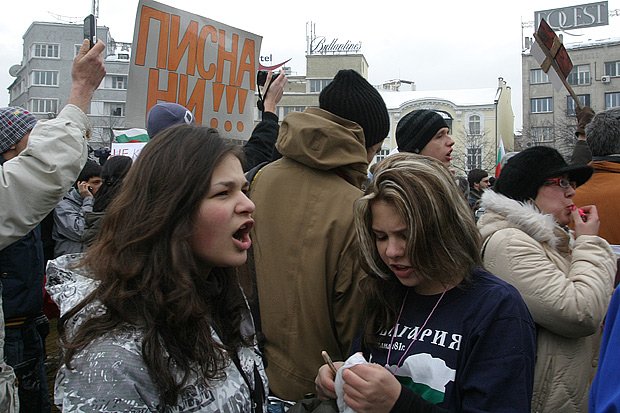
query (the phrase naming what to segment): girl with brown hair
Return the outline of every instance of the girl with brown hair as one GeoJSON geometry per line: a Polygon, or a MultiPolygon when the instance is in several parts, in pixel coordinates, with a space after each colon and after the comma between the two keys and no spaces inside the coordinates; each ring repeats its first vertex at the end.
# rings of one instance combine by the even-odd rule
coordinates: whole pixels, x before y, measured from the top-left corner
{"type": "Polygon", "coordinates": [[[209,412],[232,411],[262,411],[267,385],[262,362],[255,343],[253,321],[233,268],[245,263],[251,242],[248,234],[253,225],[254,204],[246,196],[247,182],[243,173],[239,149],[223,141],[215,129],[185,125],[168,129],[148,143],[130,170],[118,195],[109,206],[98,238],[83,258],[79,256],[62,257],[48,266],[48,290],[61,306],[61,336],[64,349],[63,364],[57,376],[55,392],[56,403],[66,411],[194,411],[209,412]]]}

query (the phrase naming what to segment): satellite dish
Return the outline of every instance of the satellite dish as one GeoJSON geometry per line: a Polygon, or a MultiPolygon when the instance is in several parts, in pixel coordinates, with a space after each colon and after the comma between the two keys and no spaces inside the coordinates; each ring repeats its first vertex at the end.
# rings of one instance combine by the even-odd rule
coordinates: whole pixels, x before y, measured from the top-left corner
{"type": "Polygon", "coordinates": [[[21,69],[22,69],[22,66],[18,64],[14,65],[9,68],[9,74],[14,77],[16,77],[21,69]]]}

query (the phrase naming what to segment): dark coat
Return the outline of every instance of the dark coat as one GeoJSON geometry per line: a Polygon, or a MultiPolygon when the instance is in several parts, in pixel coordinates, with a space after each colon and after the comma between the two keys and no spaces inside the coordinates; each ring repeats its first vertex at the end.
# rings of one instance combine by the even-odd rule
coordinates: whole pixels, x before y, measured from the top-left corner
{"type": "Polygon", "coordinates": [[[33,317],[41,314],[43,305],[44,262],[40,226],[35,229],[19,240],[0,251],[0,280],[3,286],[2,293],[5,321],[9,324],[11,318],[22,317],[33,317]]]}

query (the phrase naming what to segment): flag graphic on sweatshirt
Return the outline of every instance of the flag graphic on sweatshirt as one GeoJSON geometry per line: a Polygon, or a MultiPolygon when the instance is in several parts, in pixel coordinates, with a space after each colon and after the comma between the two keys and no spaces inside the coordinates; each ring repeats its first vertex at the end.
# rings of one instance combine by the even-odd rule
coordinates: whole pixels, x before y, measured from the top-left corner
{"type": "MultiPolygon", "coordinates": [[[[430,403],[438,404],[444,401],[447,383],[455,381],[456,370],[449,368],[442,359],[433,357],[427,353],[421,353],[408,356],[402,366],[397,368],[395,375],[401,384],[410,389],[430,403]]],[[[389,366],[393,368],[397,366],[389,366]]]]}

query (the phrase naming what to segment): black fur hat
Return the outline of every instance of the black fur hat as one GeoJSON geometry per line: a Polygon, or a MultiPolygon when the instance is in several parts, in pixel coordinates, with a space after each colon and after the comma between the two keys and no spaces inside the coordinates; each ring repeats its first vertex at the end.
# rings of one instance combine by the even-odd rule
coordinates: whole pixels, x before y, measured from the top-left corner
{"type": "Polygon", "coordinates": [[[539,189],[544,183],[546,179],[567,175],[569,180],[575,182],[579,186],[586,182],[592,175],[593,169],[586,165],[568,165],[562,156],[556,149],[542,146],[536,146],[527,149],[511,157],[501,171],[493,187],[496,192],[518,201],[524,201],[536,198],[539,189]]]}

